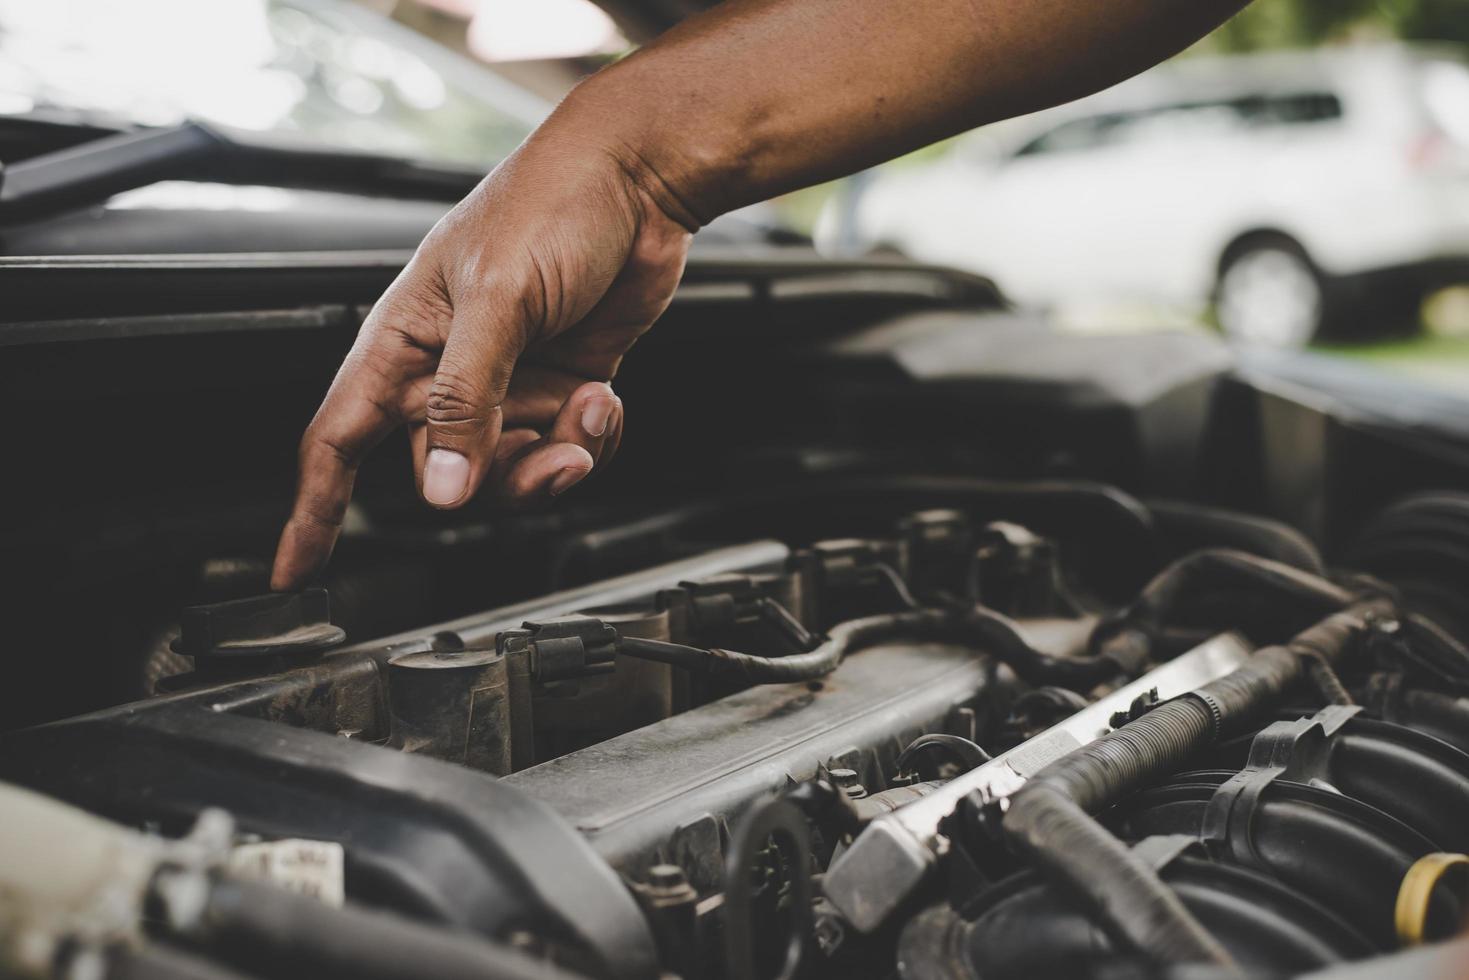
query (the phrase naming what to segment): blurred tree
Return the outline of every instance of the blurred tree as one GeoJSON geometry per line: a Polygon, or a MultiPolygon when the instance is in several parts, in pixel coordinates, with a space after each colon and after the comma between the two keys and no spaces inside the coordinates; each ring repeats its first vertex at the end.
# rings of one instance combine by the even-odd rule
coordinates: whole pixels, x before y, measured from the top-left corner
{"type": "Polygon", "coordinates": [[[1406,38],[1451,40],[1469,43],[1469,5],[1462,0],[1384,0],[1383,6],[1395,10],[1394,20],[1399,33],[1406,38]]]}
{"type": "Polygon", "coordinates": [[[1314,45],[1364,34],[1402,37],[1417,40],[1448,40],[1469,43],[1469,5],[1463,0],[1259,0],[1219,30],[1212,38],[1211,46],[1232,52],[1274,47],[1314,45]]]}

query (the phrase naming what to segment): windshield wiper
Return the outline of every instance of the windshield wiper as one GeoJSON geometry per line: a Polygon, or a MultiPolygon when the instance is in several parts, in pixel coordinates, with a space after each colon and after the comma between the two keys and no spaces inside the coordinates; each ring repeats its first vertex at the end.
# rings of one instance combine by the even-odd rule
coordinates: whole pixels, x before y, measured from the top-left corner
{"type": "Polygon", "coordinates": [[[272,185],[455,202],[472,188],[482,175],[472,171],[383,156],[267,142],[253,137],[246,141],[194,121],[179,126],[111,134],[7,165],[0,164],[0,222],[10,222],[98,203],[117,193],[163,180],[193,180],[272,185]]]}

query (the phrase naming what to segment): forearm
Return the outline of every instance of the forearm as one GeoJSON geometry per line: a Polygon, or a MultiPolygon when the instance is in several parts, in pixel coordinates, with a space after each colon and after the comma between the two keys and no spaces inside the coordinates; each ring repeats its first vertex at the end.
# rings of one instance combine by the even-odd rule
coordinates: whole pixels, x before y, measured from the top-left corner
{"type": "Polygon", "coordinates": [[[1047,107],[1100,90],[1162,60],[1196,40],[1246,4],[1246,0],[1025,0],[734,0],[686,23],[579,88],[557,112],[556,121],[594,129],[638,166],[646,168],[694,223],[706,221],[729,209],[857,170],[975,126],[1047,107]]]}

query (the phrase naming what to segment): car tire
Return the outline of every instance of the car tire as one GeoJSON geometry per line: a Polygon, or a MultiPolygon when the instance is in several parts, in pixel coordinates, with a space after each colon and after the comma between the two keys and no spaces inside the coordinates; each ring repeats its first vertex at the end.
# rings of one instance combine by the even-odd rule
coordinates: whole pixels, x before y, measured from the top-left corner
{"type": "Polygon", "coordinates": [[[1299,245],[1284,237],[1255,240],[1229,253],[1222,266],[1215,292],[1215,314],[1220,327],[1228,338],[1245,345],[1292,349],[1305,347],[1324,333],[1333,304],[1328,282],[1299,245]]]}

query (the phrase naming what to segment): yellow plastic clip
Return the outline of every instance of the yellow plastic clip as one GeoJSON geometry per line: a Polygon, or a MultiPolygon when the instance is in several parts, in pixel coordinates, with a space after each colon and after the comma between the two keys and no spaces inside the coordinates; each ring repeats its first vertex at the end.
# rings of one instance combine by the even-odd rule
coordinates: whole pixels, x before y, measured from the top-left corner
{"type": "Polygon", "coordinates": [[[1466,883],[1465,893],[1469,895],[1469,857],[1464,854],[1439,852],[1426,855],[1413,864],[1403,879],[1398,893],[1395,910],[1395,924],[1398,937],[1403,946],[1419,945],[1424,941],[1431,899],[1435,889],[1446,874],[1456,869],[1464,869],[1462,876],[1466,883]]]}

